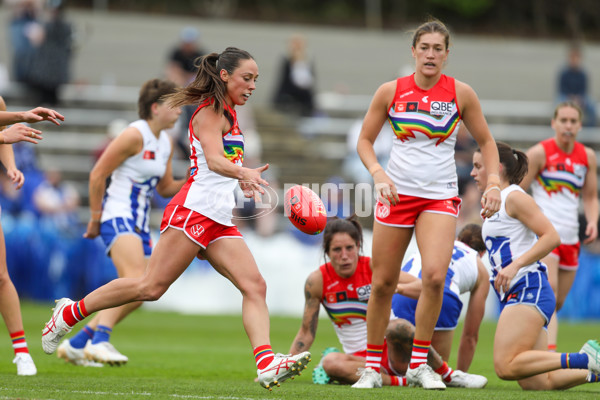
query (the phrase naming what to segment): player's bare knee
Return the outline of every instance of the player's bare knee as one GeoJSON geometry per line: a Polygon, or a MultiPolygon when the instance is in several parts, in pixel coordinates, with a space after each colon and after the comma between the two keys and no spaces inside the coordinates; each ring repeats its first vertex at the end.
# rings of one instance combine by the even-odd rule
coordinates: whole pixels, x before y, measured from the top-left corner
{"type": "Polygon", "coordinates": [[[144,280],[140,279],[139,285],[140,291],[140,300],[145,301],[155,301],[159,299],[165,293],[169,286],[160,282],[148,282],[144,280]]]}
{"type": "Polygon", "coordinates": [[[431,290],[440,291],[443,289],[446,279],[446,275],[442,273],[435,272],[427,275],[428,276],[423,276],[423,288],[427,287],[431,290]]]}
{"type": "Polygon", "coordinates": [[[337,365],[340,361],[336,360],[335,353],[330,353],[325,356],[322,360],[322,365],[327,374],[330,375],[330,372],[333,373],[336,371],[337,365]]]}
{"type": "Polygon", "coordinates": [[[344,376],[344,367],[348,364],[345,359],[342,358],[342,353],[337,353],[333,352],[326,355],[322,360],[322,365],[327,375],[334,379],[338,379],[344,376]]]}
{"type": "Polygon", "coordinates": [[[494,362],[494,365],[495,371],[498,377],[503,380],[513,380],[517,379],[507,362],[503,361],[501,362],[494,362]]]}
{"type": "Polygon", "coordinates": [[[0,288],[3,288],[6,284],[10,283],[10,278],[7,270],[5,269],[4,271],[0,272],[0,288]]]}
{"type": "Polygon", "coordinates": [[[395,291],[397,286],[398,281],[397,280],[379,280],[376,284],[372,283],[371,290],[371,296],[380,297],[391,297],[395,291]]]}
{"type": "Polygon", "coordinates": [[[240,291],[242,295],[247,298],[253,298],[266,299],[267,286],[264,279],[261,275],[257,275],[257,276],[250,279],[246,279],[242,281],[239,281],[238,286],[240,291]]]}

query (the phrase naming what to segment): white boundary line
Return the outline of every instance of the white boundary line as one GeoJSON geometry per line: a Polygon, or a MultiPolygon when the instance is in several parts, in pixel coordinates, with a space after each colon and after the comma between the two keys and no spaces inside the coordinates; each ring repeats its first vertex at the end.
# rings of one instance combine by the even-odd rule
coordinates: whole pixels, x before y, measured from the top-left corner
{"type": "MultiPolygon", "coordinates": [[[[168,394],[165,396],[179,399],[226,400],[272,400],[267,398],[257,397],[248,397],[226,396],[207,396],[195,395],[173,394],[168,394]]],[[[88,391],[68,390],[69,393],[92,395],[119,396],[146,396],[150,397],[158,395],[154,393],[143,391],[145,392],[119,392],[97,391],[88,391]]],[[[0,387],[0,391],[19,391],[20,389],[0,387]]],[[[65,391],[54,389],[50,389],[46,391],[52,391],[58,393],[64,392],[65,391]]],[[[1,396],[0,399],[15,399],[15,397],[1,396]]],[[[38,390],[30,389],[26,389],[31,392],[35,392],[38,390]]],[[[54,400],[51,397],[44,400],[54,400]]],[[[36,396],[36,399],[43,399],[41,398],[36,396]]]]}

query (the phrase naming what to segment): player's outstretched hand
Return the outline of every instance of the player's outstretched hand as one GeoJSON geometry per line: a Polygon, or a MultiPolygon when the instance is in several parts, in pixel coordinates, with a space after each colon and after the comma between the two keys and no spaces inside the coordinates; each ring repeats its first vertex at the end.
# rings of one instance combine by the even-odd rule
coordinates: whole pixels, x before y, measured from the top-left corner
{"type": "Polygon", "coordinates": [[[60,121],[64,121],[65,117],[56,111],[48,108],[38,107],[31,110],[27,111],[23,113],[23,122],[33,123],[43,121],[48,121],[52,122],[57,125],[60,125],[60,121]]]}
{"type": "Polygon", "coordinates": [[[264,190],[260,185],[267,186],[270,184],[261,177],[261,173],[265,171],[269,168],[269,163],[262,166],[254,169],[244,168],[244,179],[239,180],[239,184],[246,198],[254,198],[255,202],[260,202],[262,193],[264,195],[264,190]]]}
{"type": "Polygon", "coordinates": [[[2,138],[2,144],[10,144],[18,142],[24,141],[36,144],[42,139],[42,132],[22,124],[15,124],[4,130],[0,134],[2,138]]]}

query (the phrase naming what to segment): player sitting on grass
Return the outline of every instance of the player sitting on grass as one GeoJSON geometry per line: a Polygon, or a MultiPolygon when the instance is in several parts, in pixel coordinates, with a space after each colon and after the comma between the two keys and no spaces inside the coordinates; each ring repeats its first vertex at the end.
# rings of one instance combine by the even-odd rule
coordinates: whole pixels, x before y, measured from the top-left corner
{"type": "MultiPolygon", "coordinates": [[[[332,380],[346,384],[352,384],[359,380],[358,369],[364,368],[366,360],[369,356],[366,351],[366,317],[367,303],[371,289],[371,274],[370,258],[358,255],[363,243],[361,226],[355,218],[330,220],[325,229],[323,239],[324,253],[331,260],[310,274],[305,283],[305,294],[306,298],[303,321],[290,350],[293,355],[310,349],[316,334],[320,305],[323,304],[332,322],[345,353],[327,350],[319,366],[313,371],[313,382],[318,383],[328,383],[332,380]]],[[[382,373],[379,377],[379,385],[406,386],[407,381],[404,375],[410,359],[415,326],[403,319],[397,319],[389,322],[382,357],[382,373]]],[[[428,357],[428,364],[438,373],[437,377],[444,380],[449,387],[483,388],[488,381],[485,377],[452,370],[432,348],[428,357]]]]}

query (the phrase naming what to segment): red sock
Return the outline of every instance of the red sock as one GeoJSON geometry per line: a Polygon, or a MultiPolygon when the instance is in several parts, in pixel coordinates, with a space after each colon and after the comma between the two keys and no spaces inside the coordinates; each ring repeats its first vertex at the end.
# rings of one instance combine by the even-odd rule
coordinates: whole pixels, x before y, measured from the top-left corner
{"type": "Polygon", "coordinates": [[[556,352],[556,348],[557,348],[556,344],[548,344],[548,351],[552,352],[556,352]]]}
{"type": "Polygon", "coordinates": [[[390,375],[390,379],[391,381],[390,386],[408,386],[407,378],[405,377],[401,377],[393,375],[390,375]]]}
{"type": "Polygon", "coordinates": [[[430,346],[431,346],[431,341],[425,341],[413,339],[413,345],[411,357],[409,365],[409,368],[413,369],[418,367],[422,364],[427,363],[427,358],[430,346]]]}
{"type": "Polygon", "coordinates": [[[367,344],[366,355],[366,363],[365,368],[371,368],[379,373],[381,364],[383,349],[384,345],[377,345],[367,344]]]}
{"type": "Polygon", "coordinates": [[[264,345],[254,348],[254,355],[256,363],[258,369],[263,369],[267,367],[274,358],[274,354],[270,345],[264,345]]]}
{"type": "Polygon", "coordinates": [[[85,307],[84,301],[83,299],[70,305],[64,307],[62,316],[66,324],[71,327],[75,325],[78,322],[82,320],[89,315],[85,307]]]}
{"type": "Polygon", "coordinates": [[[452,380],[451,376],[454,371],[451,367],[448,366],[446,362],[444,362],[442,366],[434,371],[440,375],[445,382],[451,382],[452,380]]]}
{"type": "Polygon", "coordinates": [[[17,331],[19,332],[10,333],[11,340],[15,355],[19,353],[29,353],[27,345],[25,338],[25,334],[24,331],[17,331]]]}

